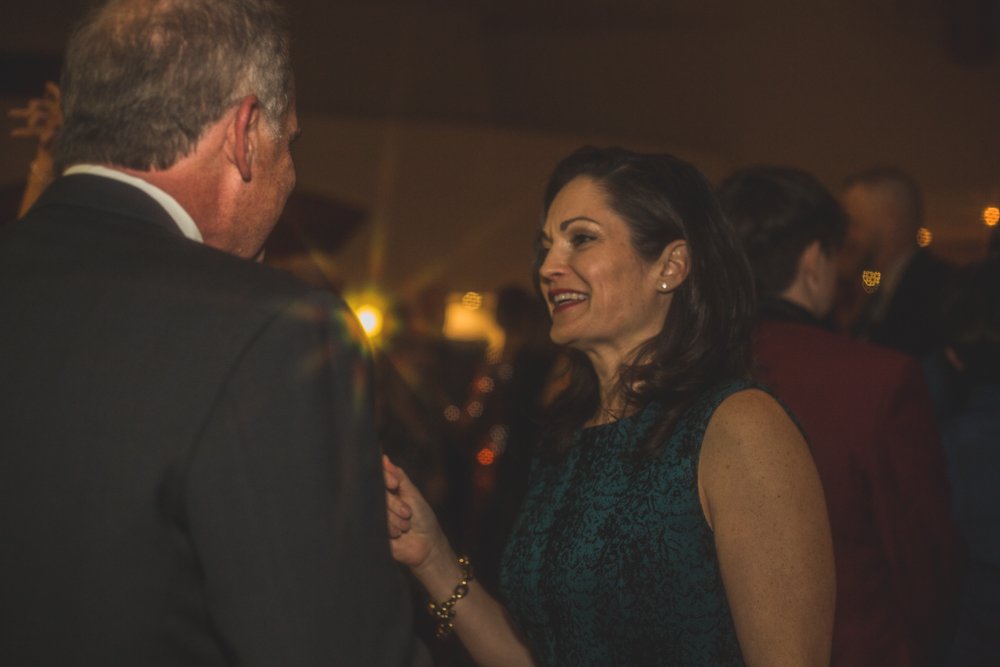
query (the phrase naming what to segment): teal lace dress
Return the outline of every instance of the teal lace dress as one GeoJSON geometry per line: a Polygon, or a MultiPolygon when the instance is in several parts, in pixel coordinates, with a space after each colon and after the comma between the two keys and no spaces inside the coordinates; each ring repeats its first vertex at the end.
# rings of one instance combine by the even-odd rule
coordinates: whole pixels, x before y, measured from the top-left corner
{"type": "Polygon", "coordinates": [[[753,385],[739,380],[705,393],[681,418],[672,436],[655,458],[642,460],[630,457],[658,415],[656,404],[617,422],[580,430],[567,456],[555,464],[535,462],[529,490],[502,559],[501,595],[540,664],[548,666],[727,666],[744,665],[720,575],[712,533],[704,518],[697,491],[697,465],[705,428],[716,407],[730,394],[753,385]]]}

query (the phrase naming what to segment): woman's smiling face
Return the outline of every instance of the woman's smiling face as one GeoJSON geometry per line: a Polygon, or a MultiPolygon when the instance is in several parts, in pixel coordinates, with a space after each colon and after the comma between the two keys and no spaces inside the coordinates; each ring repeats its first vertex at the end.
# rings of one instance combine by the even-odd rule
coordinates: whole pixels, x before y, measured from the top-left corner
{"type": "Polygon", "coordinates": [[[657,289],[661,281],[659,263],[645,261],[633,246],[628,224],[611,206],[606,193],[596,180],[582,176],[574,179],[559,191],[549,209],[540,233],[544,259],[539,269],[540,286],[552,317],[551,337],[554,342],[588,352],[611,353],[623,360],[642,343],[654,336],[662,329],[670,300],[657,289]]]}

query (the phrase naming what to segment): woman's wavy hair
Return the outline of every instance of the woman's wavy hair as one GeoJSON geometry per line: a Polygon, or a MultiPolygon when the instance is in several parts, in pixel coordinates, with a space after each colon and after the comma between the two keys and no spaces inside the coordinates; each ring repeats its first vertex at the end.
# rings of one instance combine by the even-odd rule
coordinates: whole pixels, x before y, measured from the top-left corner
{"type": "Polygon", "coordinates": [[[60,84],[64,121],[56,143],[55,159],[60,169],[82,161],[143,170],[164,170],[193,149],[206,127],[220,119],[225,111],[246,95],[256,94],[274,139],[280,134],[281,122],[289,108],[292,82],[290,43],[285,12],[272,0],[111,0],[98,6],[76,26],[68,45],[60,84]]]}
{"type": "MultiPolygon", "coordinates": [[[[619,375],[619,388],[630,410],[641,409],[654,400],[663,407],[662,414],[639,449],[640,455],[655,455],[674,428],[679,418],[701,392],[726,379],[749,377],[751,365],[751,339],[754,304],[753,279],[739,239],[723,213],[711,185],[696,167],[668,154],[639,154],[617,147],[601,148],[586,146],[557,163],[544,194],[543,219],[558,193],[575,178],[591,178],[606,192],[611,207],[628,225],[633,246],[641,257],[650,262],[659,258],[666,245],[681,238],[687,242],[690,255],[690,270],[686,280],[674,290],[672,305],[659,333],[639,347],[634,362],[623,367],[619,375]]],[[[573,433],[596,414],[600,402],[597,376],[585,354],[570,349],[572,368],[568,387],[548,406],[541,445],[543,454],[559,457],[570,444],[573,433]]],[[[540,247],[535,254],[535,286],[540,290],[539,271],[543,257],[540,247]]]]}

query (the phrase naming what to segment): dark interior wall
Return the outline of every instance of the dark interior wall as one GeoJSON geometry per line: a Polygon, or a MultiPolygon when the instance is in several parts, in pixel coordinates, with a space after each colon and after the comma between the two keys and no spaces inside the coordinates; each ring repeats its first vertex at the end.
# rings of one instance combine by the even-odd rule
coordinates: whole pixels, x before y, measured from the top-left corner
{"type": "MultiPolygon", "coordinates": [[[[835,0],[757,2],[620,0],[435,2],[290,0],[305,137],[298,148],[300,186],[365,209],[370,221],[335,262],[347,281],[376,280],[396,290],[441,277],[457,288],[488,289],[523,275],[542,185],[552,162],[581,142],[612,143],[673,152],[697,162],[713,179],[748,163],[781,162],[811,169],[833,188],[852,170],[877,162],[894,162],[913,172],[926,189],[929,219],[942,252],[960,257],[975,253],[983,231],[977,215],[983,206],[1000,200],[996,111],[1000,106],[1000,62],[994,49],[996,0],[835,0]]],[[[37,0],[0,25],[0,53],[53,62],[84,0],[37,0]]],[[[18,180],[31,150],[7,141],[8,120],[0,144],[0,179],[18,180]]]]}

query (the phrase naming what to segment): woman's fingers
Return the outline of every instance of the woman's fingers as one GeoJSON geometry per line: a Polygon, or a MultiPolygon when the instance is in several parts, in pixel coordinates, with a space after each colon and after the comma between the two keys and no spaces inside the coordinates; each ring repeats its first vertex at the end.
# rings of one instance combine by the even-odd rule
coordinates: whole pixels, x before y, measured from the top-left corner
{"type": "Polygon", "coordinates": [[[400,499],[398,495],[388,492],[386,495],[386,503],[388,511],[402,519],[409,520],[412,516],[412,510],[407,503],[400,499]]]}
{"type": "Polygon", "coordinates": [[[399,538],[405,533],[410,530],[411,524],[412,509],[399,496],[401,481],[402,470],[390,462],[389,458],[383,455],[383,470],[385,485],[387,490],[386,501],[389,537],[393,539],[399,538]]]}
{"type": "Polygon", "coordinates": [[[401,480],[405,475],[403,469],[395,465],[387,455],[383,454],[382,459],[383,465],[383,469],[386,475],[398,480],[401,480]]]}
{"type": "Polygon", "coordinates": [[[403,519],[395,514],[389,514],[387,523],[389,532],[391,538],[398,538],[410,530],[410,523],[408,519],[403,519]]]}

